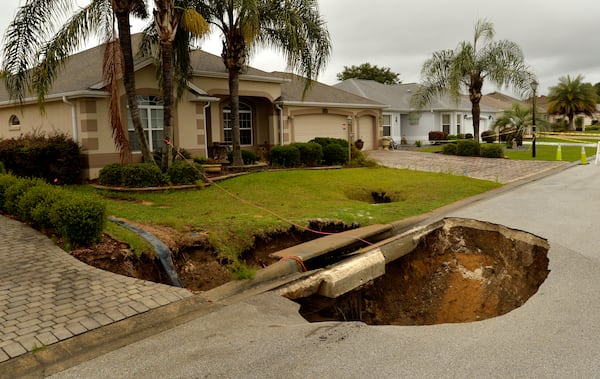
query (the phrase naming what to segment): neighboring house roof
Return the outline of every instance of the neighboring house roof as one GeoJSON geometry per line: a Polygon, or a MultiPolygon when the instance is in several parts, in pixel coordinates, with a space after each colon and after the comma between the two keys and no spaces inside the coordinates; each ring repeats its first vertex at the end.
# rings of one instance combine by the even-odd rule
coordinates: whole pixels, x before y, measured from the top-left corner
{"type": "MultiPolygon", "coordinates": [[[[391,111],[406,112],[415,111],[410,106],[410,100],[412,95],[417,91],[420,86],[418,83],[412,83],[391,85],[383,84],[372,80],[351,79],[340,82],[334,85],[334,87],[365,97],[390,106],[386,109],[391,111]]],[[[458,99],[458,103],[448,95],[434,98],[426,108],[435,111],[450,111],[448,110],[470,112],[471,110],[471,104],[467,97],[463,96],[458,99]]],[[[481,104],[481,111],[486,112],[496,112],[498,109],[481,104]]]]}
{"type": "Polygon", "coordinates": [[[288,80],[282,84],[282,96],[276,100],[287,105],[310,105],[329,106],[333,107],[338,106],[348,106],[350,105],[371,108],[382,109],[388,106],[380,102],[345,91],[313,80],[310,88],[304,97],[303,96],[305,85],[305,78],[294,74],[281,72],[273,72],[272,74],[288,80]]]}
{"type": "Polygon", "coordinates": [[[494,92],[482,96],[480,103],[481,105],[485,105],[494,108],[498,109],[499,111],[510,110],[515,103],[526,107],[531,105],[531,101],[524,101],[499,92],[494,92]]]}

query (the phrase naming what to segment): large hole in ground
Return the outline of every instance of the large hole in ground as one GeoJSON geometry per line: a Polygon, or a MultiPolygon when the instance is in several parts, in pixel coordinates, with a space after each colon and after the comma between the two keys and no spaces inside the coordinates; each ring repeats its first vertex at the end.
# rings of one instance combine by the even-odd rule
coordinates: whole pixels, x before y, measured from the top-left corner
{"type": "Polygon", "coordinates": [[[478,321],[502,315],[521,306],[535,293],[548,275],[548,245],[544,240],[524,232],[508,230],[504,233],[496,230],[480,229],[467,226],[454,225],[435,230],[420,239],[416,248],[408,254],[386,265],[385,274],[365,286],[334,299],[316,295],[297,300],[301,305],[300,313],[309,321],[360,321],[374,325],[424,325],[478,321]]]}

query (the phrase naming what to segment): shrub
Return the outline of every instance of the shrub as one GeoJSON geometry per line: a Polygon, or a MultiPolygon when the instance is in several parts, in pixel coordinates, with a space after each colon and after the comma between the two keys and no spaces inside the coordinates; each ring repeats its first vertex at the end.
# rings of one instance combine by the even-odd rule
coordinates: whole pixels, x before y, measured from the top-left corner
{"type": "Polygon", "coordinates": [[[456,143],[447,143],[449,144],[445,144],[442,149],[442,153],[446,155],[456,155],[457,151],[457,147],[456,143]]]}
{"type": "Polygon", "coordinates": [[[53,204],[50,213],[50,219],[57,233],[64,238],[67,243],[79,245],[89,245],[97,242],[101,240],[106,214],[105,205],[98,201],[92,200],[88,197],[69,194],[68,196],[63,196],[53,204]]]}
{"type": "Polygon", "coordinates": [[[271,150],[269,156],[270,161],[271,165],[285,167],[296,167],[300,165],[301,161],[300,152],[296,146],[290,145],[285,145],[283,146],[274,146],[271,150]]]}
{"type": "MultiPolygon", "coordinates": [[[[241,150],[242,160],[245,166],[246,165],[250,165],[255,164],[258,158],[255,152],[248,150],[241,150]]],[[[233,162],[233,152],[231,151],[229,152],[228,153],[228,158],[227,158],[229,162],[233,162]]]]}
{"type": "Polygon", "coordinates": [[[23,178],[16,181],[5,190],[4,196],[4,204],[2,210],[12,215],[19,216],[19,211],[18,204],[20,199],[26,192],[29,188],[46,183],[43,180],[38,178],[23,178]]]}
{"type": "Polygon", "coordinates": [[[449,135],[446,135],[446,140],[451,140],[449,141],[458,140],[460,137],[459,136],[451,134],[447,134],[449,135]]]}
{"type": "MultiPolygon", "coordinates": [[[[347,161],[347,158],[349,153],[348,148],[349,148],[348,141],[344,139],[339,138],[325,137],[318,137],[308,142],[313,142],[317,143],[322,146],[323,152],[323,160],[326,161],[325,154],[326,156],[325,150],[326,146],[330,145],[334,145],[338,146],[342,149],[344,157],[345,157],[343,161],[333,164],[342,164],[347,161]]],[[[337,150],[336,148],[332,148],[333,150],[337,150]]],[[[327,161],[323,163],[328,164],[327,161]]]]}
{"type": "Polygon", "coordinates": [[[0,175],[0,210],[5,210],[5,194],[7,189],[16,183],[19,179],[13,175],[9,175],[3,174],[4,175],[0,175]]]}
{"type": "Polygon", "coordinates": [[[122,165],[123,174],[122,185],[126,187],[138,188],[145,187],[152,187],[164,185],[168,182],[160,169],[156,164],[146,163],[139,163],[135,164],[122,165]]]}
{"type": "Polygon", "coordinates": [[[299,150],[301,163],[308,166],[315,166],[320,164],[323,158],[323,149],[321,145],[315,142],[308,142],[306,143],[293,143],[292,146],[294,146],[299,150]]]}
{"type": "Polygon", "coordinates": [[[119,186],[123,185],[123,164],[118,163],[115,163],[104,166],[99,173],[98,183],[102,185],[111,186],[119,186]]]}
{"type": "Polygon", "coordinates": [[[47,137],[42,134],[29,134],[17,138],[0,141],[0,159],[4,164],[6,169],[12,172],[15,176],[26,177],[35,177],[42,178],[51,183],[70,184],[81,182],[81,157],[79,145],[67,134],[55,134],[47,137]]]}
{"type": "Polygon", "coordinates": [[[480,151],[480,147],[479,143],[473,140],[462,140],[457,142],[456,154],[460,156],[479,156],[480,151]]]}
{"type": "Polygon", "coordinates": [[[323,149],[323,161],[325,165],[343,165],[348,159],[348,152],[347,148],[343,149],[340,145],[336,144],[327,144],[323,149]]]}
{"type": "MultiPolygon", "coordinates": [[[[190,153],[186,150],[185,149],[180,147],[181,148],[175,148],[171,149],[172,155],[172,161],[191,159],[192,158],[191,153],[190,153]]],[[[160,168],[162,165],[162,148],[158,149],[156,149],[153,153],[153,157],[155,161],[155,162],[160,168]]]]}
{"type": "Polygon", "coordinates": [[[20,198],[17,205],[18,210],[17,215],[22,221],[31,222],[37,227],[42,228],[47,228],[51,226],[50,211],[54,203],[60,199],[61,195],[61,190],[48,184],[41,184],[32,187],[25,192],[20,198]]]}
{"type": "Polygon", "coordinates": [[[202,176],[203,169],[201,165],[194,163],[190,163],[180,160],[176,160],[178,161],[173,162],[172,166],[168,169],[167,174],[172,184],[177,185],[194,184],[198,181],[202,179],[203,175],[202,176]]]}
{"type": "Polygon", "coordinates": [[[469,133],[466,133],[464,136],[465,139],[474,139],[474,138],[473,134],[469,133]]]}
{"type": "Polygon", "coordinates": [[[496,141],[496,134],[495,132],[490,130],[486,130],[481,133],[481,140],[487,143],[492,143],[496,141]]]}
{"type": "Polygon", "coordinates": [[[480,146],[480,154],[482,157],[491,158],[502,158],[504,155],[502,145],[498,144],[486,144],[480,146]]]}
{"type": "Polygon", "coordinates": [[[422,142],[420,140],[416,140],[415,142],[415,146],[417,147],[421,147],[422,146],[422,142]]]}
{"type": "Polygon", "coordinates": [[[442,131],[430,131],[428,135],[429,141],[433,141],[437,143],[435,144],[439,143],[436,141],[442,141],[446,140],[447,135],[442,131]]]}

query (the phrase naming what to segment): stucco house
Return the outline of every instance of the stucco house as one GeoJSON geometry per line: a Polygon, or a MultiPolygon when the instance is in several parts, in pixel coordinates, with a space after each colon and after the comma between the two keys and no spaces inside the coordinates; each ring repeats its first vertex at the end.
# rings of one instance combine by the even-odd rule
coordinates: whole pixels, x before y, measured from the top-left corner
{"type": "MultiPolygon", "coordinates": [[[[249,66],[240,78],[240,131],[242,148],[258,152],[266,150],[273,146],[307,141],[315,137],[335,137],[365,140],[365,149],[375,149],[381,133],[381,112],[385,106],[374,100],[361,97],[315,81],[308,95],[303,98],[303,80],[297,76],[281,73],[268,73],[249,66]]],[[[0,138],[11,138],[34,132],[61,132],[69,135],[82,146],[84,161],[83,173],[86,178],[96,178],[101,168],[107,164],[120,161],[119,154],[114,145],[109,120],[109,93],[102,78],[103,45],[73,55],[67,61],[46,99],[45,112],[41,113],[34,93],[20,106],[9,99],[4,85],[0,83],[0,138]]],[[[231,140],[228,75],[220,57],[196,49],[192,54],[193,76],[188,82],[183,96],[174,108],[174,145],[186,149],[190,154],[210,157],[213,143],[229,144],[231,140]]],[[[137,91],[142,119],[152,150],[162,148],[162,102],[153,59],[137,59],[135,67],[137,91]]],[[[120,97],[122,119],[127,120],[127,103],[124,89],[121,84],[120,97]]],[[[141,161],[141,154],[135,150],[137,144],[133,141],[132,161],[141,161]]],[[[135,139],[132,126],[129,120],[129,137],[135,139]]]]}
{"type": "MultiPolygon", "coordinates": [[[[459,99],[458,103],[448,95],[439,97],[433,100],[429,106],[421,112],[420,117],[415,117],[415,109],[410,108],[410,99],[420,85],[415,83],[388,85],[369,80],[349,79],[334,85],[335,87],[387,105],[383,111],[382,120],[382,130],[383,136],[388,136],[398,143],[402,141],[411,144],[417,141],[427,141],[429,131],[443,131],[449,134],[462,134],[473,133],[473,127],[471,111],[471,104],[468,98],[464,96],[459,99]]],[[[480,133],[491,128],[498,109],[481,103],[480,128],[480,133]]]]}

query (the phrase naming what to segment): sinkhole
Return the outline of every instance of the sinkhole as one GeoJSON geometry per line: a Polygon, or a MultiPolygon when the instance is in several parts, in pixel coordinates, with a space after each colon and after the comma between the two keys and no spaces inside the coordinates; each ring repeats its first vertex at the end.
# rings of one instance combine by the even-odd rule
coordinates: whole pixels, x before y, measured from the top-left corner
{"type": "MultiPolygon", "coordinates": [[[[373,325],[423,325],[471,322],[487,319],[505,314],[521,306],[537,291],[548,275],[548,244],[546,240],[526,232],[508,228],[501,225],[467,219],[449,218],[425,228],[416,230],[381,242],[374,250],[386,260],[381,275],[374,278],[357,276],[338,280],[354,281],[352,289],[334,297],[321,293],[324,287],[334,287],[340,283],[326,283],[328,275],[321,273],[320,285],[310,284],[314,291],[298,291],[298,283],[294,292],[303,296],[287,295],[300,305],[300,314],[309,321],[360,321],[373,325]]],[[[360,267],[360,254],[356,254],[355,266],[359,267],[358,272],[374,272],[372,267],[360,267]]]]}

